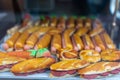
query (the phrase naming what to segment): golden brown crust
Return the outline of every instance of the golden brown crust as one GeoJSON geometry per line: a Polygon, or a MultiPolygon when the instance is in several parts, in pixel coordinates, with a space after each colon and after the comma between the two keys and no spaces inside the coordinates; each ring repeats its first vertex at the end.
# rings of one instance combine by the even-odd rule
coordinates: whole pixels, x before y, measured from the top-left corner
{"type": "Polygon", "coordinates": [[[102,34],[104,38],[106,44],[109,49],[116,49],[116,47],[109,35],[106,33],[106,32],[102,34]]]}
{"type": "Polygon", "coordinates": [[[101,39],[99,35],[95,35],[97,36],[94,36],[94,38],[97,44],[101,49],[101,50],[105,50],[105,46],[101,39]]]}
{"type": "Polygon", "coordinates": [[[74,50],[72,50],[65,48],[66,49],[61,49],[59,50],[57,55],[60,60],[62,60],[73,59],[78,58],[78,52],[74,50]]]}
{"type": "Polygon", "coordinates": [[[35,48],[39,49],[42,48],[48,47],[49,44],[51,40],[51,35],[47,34],[46,34],[41,38],[40,38],[38,42],[36,44],[35,48]]]}
{"type": "Polygon", "coordinates": [[[32,33],[38,30],[39,29],[41,28],[37,26],[33,26],[35,27],[31,27],[25,30],[24,32],[32,33]]]}
{"type": "Polygon", "coordinates": [[[6,42],[11,49],[12,46],[13,48],[16,41],[20,35],[22,33],[18,32],[15,32],[6,42]]]}
{"type": "Polygon", "coordinates": [[[97,51],[91,50],[83,50],[79,53],[80,59],[85,60],[89,62],[97,62],[101,60],[101,56],[100,55],[97,51]]]}
{"type": "Polygon", "coordinates": [[[87,34],[87,32],[90,30],[86,27],[81,27],[76,31],[75,35],[76,34],[80,36],[87,34]]]}
{"type": "Polygon", "coordinates": [[[81,74],[98,74],[103,73],[116,69],[120,67],[120,63],[118,62],[97,62],[99,63],[95,63],[88,66],[82,69],[78,70],[78,73],[81,74]]]}
{"type": "Polygon", "coordinates": [[[15,57],[7,55],[4,57],[0,58],[0,65],[2,65],[13,64],[26,60],[23,58],[15,57]]]}
{"type": "MultiPolygon", "coordinates": [[[[65,29],[64,35],[63,33],[65,44],[66,48],[73,49],[72,41],[71,41],[70,37],[74,32],[74,28],[70,28],[66,30],[65,29]]],[[[64,44],[63,43],[63,45],[64,45],[64,44]]]]}
{"type": "Polygon", "coordinates": [[[120,60],[120,51],[118,50],[106,49],[108,50],[105,50],[101,52],[101,56],[102,60],[112,61],[119,60],[120,60]]]}
{"type": "Polygon", "coordinates": [[[94,49],[94,46],[91,39],[89,35],[85,34],[87,35],[84,36],[86,41],[87,47],[88,45],[90,49],[94,49]]]}
{"type": "Polygon", "coordinates": [[[7,53],[3,52],[0,51],[0,58],[8,57],[9,55],[7,53]]]}
{"type": "Polygon", "coordinates": [[[23,48],[26,41],[29,36],[29,33],[27,32],[23,32],[18,39],[15,44],[15,49],[19,49],[23,48]]]}
{"type": "Polygon", "coordinates": [[[50,68],[52,70],[61,71],[65,71],[70,70],[79,69],[89,65],[89,63],[83,60],[77,59],[72,59],[70,60],[64,60],[51,65],[50,68]]]}
{"type": "Polygon", "coordinates": [[[74,34],[73,36],[75,40],[75,42],[77,46],[80,50],[84,48],[84,47],[83,43],[81,39],[78,35],[74,34]]]}
{"type": "Polygon", "coordinates": [[[11,68],[11,72],[16,73],[25,73],[39,70],[49,68],[49,66],[55,62],[56,61],[52,58],[36,58],[32,59],[26,60],[15,65],[11,68]]]}
{"type": "Polygon", "coordinates": [[[54,36],[53,34],[52,44],[51,45],[58,50],[59,48],[60,50],[62,46],[62,42],[61,35],[59,34],[55,34],[54,36]]]}
{"type": "Polygon", "coordinates": [[[96,35],[98,35],[105,30],[100,26],[101,27],[96,27],[96,28],[89,32],[89,35],[92,37],[96,35]]]}
{"type": "Polygon", "coordinates": [[[28,45],[34,47],[34,46],[37,41],[39,37],[38,32],[33,32],[35,33],[32,33],[28,39],[26,41],[26,45],[28,45]]]}
{"type": "Polygon", "coordinates": [[[59,34],[63,31],[57,28],[53,28],[49,30],[48,33],[49,34],[53,35],[55,34],[59,34]]]}

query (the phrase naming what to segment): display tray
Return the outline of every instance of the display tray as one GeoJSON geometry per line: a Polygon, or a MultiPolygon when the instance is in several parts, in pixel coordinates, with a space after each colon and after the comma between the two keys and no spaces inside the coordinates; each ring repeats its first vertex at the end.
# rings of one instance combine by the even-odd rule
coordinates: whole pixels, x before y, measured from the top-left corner
{"type": "MultiPolygon", "coordinates": [[[[65,77],[67,78],[63,77],[57,78],[53,78],[49,77],[49,71],[48,71],[44,73],[39,73],[31,75],[25,76],[16,76],[9,72],[4,72],[0,73],[0,78],[8,79],[9,77],[9,80],[11,79],[12,80],[14,79],[12,78],[17,79],[25,79],[23,80],[28,79],[34,80],[32,79],[37,79],[40,80],[38,79],[44,80],[42,79],[53,80],[61,80],[59,79],[64,78],[64,79],[65,80],[86,80],[82,78],[78,77],[80,76],[71,77],[67,77],[69,78],[65,77]]],[[[119,80],[120,76],[120,74],[115,74],[117,75],[112,75],[104,77],[99,77],[95,79],[91,79],[94,80],[119,80]]]]}
{"type": "MultiPolygon", "coordinates": [[[[83,78],[78,77],[80,76],[79,75],[72,77],[63,77],[55,78],[57,77],[54,78],[49,76],[50,71],[49,70],[43,73],[38,73],[26,76],[16,76],[10,72],[4,72],[0,73],[0,80],[3,79],[7,79],[11,80],[16,79],[14,80],[18,79],[22,80],[20,79],[25,80],[29,80],[27,79],[32,80],[37,80],[35,79],[40,80],[60,80],[64,78],[64,80],[87,80],[83,78]]],[[[111,75],[110,73],[110,75],[105,77],[99,76],[98,78],[94,79],[91,80],[120,80],[119,77],[120,79],[120,73],[118,74],[111,75]]],[[[11,36],[7,35],[0,41],[0,51],[4,51],[4,49],[2,47],[3,42],[7,40],[5,39],[7,39],[11,36]]]]}

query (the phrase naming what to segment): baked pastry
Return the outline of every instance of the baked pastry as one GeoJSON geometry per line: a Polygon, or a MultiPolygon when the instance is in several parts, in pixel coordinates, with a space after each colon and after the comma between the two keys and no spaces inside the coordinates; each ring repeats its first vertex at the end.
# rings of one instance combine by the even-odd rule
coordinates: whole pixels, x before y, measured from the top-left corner
{"type": "Polygon", "coordinates": [[[88,66],[82,69],[79,69],[78,72],[80,75],[80,77],[88,79],[93,79],[98,77],[99,76],[108,76],[110,74],[116,74],[120,72],[119,68],[120,70],[120,63],[118,62],[97,62],[99,63],[95,63],[88,66]]]}
{"type": "Polygon", "coordinates": [[[25,60],[26,59],[22,58],[10,56],[9,55],[5,53],[1,53],[0,62],[0,72],[9,71],[12,66],[20,62],[25,60]],[[4,56],[4,54],[5,54],[5,55],[4,56]]]}
{"type": "Polygon", "coordinates": [[[73,59],[69,60],[64,60],[51,65],[50,68],[51,71],[50,76],[53,77],[62,77],[73,76],[77,74],[77,70],[87,66],[89,65],[89,63],[83,60],[77,59],[73,59]]]}
{"type": "Polygon", "coordinates": [[[77,51],[65,48],[64,49],[60,49],[58,50],[58,54],[57,55],[60,60],[73,59],[79,58],[78,57],[78,52],[77,51]]]}
{"type": "Polygon", "coordinates": [[[94,49],[95,46],[94,46],[92,41],[89,35],[85,34],[87,35],[82,36],[82,40],[84,45],[84,49],[94,49]]]}
{"type": "Polygon", "coordinates": [[[79,55],[80,59],[85,60],[89,62],[93,62],[91,63],[97,62],[101,60],[101,56],[100,53],[96,52],[98,51],[90,50],[83,50],[81,51],[80,51],[79,55]]]}
{"type": "Polygon", "coordinates": [[[78,28],[78,29],[75,34],[78,34],[76,35],[82,36],[88,33],[89,29],[90,28],[85,27],[82,27],[78,28]]]}
{"type": "Polygon", "coordinates": [[[43,37],[39,39],[35,46],[35,49],[39,49],[48,47],[48,46],[50,43],[51,39],[51,35],[50,34],[46,34],[44,35],[43,36],[43,37]]]}
{"type": "Polygon", "coordinates": [[[84,47],[81,37],[77,36],[79,35],[74,34],[72,37],[72,43],[75,51],[78,51],[83,49],[84,47]]]}
{"type": "Polygon", "coordinates": [[[24,76],[36,73],[41,73],[45,71],[45,69],[49,68],[51,64],[55,63],[55,60],[52,58],[35,58],[27,60],[26,60],[15,65],[11,68],[11,72],[15,75],[20,76],[20,75],[24,76]]]}
{"type": "Polygon", "coordinates": [[[102,60],[109,61],[113,61],[120,60],[120,51],[119,50],[107,49],[101,52],[101,56],[102,60]]]}
{"type": "Polygon", "coordinates": [[[61,35],[60,34],[57,34],[53,35],[53,37],[51,43],[51,52],[53,52],[53,53],[57,51],[57,50],[62,48],[62,42],[61,35]]]}
{"type": "Polygon", "coordinates": [[[6,41],[3,45],[3,47],[6,51],[7,50],[11,48],[13,50],[15,42],[16,42],[19,37],[21,33],[20,32],[16,32],[7,40],[6,41]]]}
{"type": "Polygon", "coordinates": [[[30,34],[27,32],[23,32],[19,37],[16,42],[15,44],[15,48],[16,50],[23,49],[26,41],[30,34]]]}
{"type": "Polygon", "coordinates": [[[108,49],[116,49],[116,47],[109,35],[105,32],[101,35],[103,35],[103,40],[104,40],[106,44],[108,49]]]}

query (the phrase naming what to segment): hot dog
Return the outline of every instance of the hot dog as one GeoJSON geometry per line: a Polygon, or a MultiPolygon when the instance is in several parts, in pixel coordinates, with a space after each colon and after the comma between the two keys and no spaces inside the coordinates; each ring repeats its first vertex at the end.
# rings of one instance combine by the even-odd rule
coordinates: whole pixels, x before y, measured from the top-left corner
{"type": "Polygon", "coordinates": [[[94,49],[94,46],[91,40],[89,35],[85,34],[87,35],[82,36],[82,40],[84,45],[84,49],[94,49]]]}
{"type": "Polygon", "coordinates": [[[62,42],[61,35],[60,34],[57,34],[53,35],[53,38],[51,44],[51,52],[57,52],[55,51],[62,48],[62,42]]]}
{"type": "MultiPolygon", "coordinates": [[[[75,46],[74,48],[75,50],[82,50],[84,47],[83,43],[81,39],[78,35],[74,34],[73,37],[73,39],[76,45],[77,49],[75,49],[75,46]]],[[[73,44],[74,44],[74,43],[73,42],[73,44]]]]}
{"type": "Polygon", "coordinates": [[[80,36],[87,34],[87,32],[90,30],[86,27],[80,27],[82,28],[78,28],[75,34],[79,35],[80,36]]]}
{"type": "Polygon", "coordinates": [[[91,39],[92,41],[96,51],[99,52],[101,51],[101,49],[98,45],[94,37],[91,37],[91,39]]]}
{"type": "Polygon", "coordinates": [[[47,34],[45,34],[44,36],[43,34],[43,38],[42,36],[38,41],[35,46],[35,49],[39,49],[48,47],[48,46],[50,43],[51,39],[51,35],[47,34]]]}
{"type": "Polygon", "coordinates": [[[62,44],[66,46],[65,48],[73,49],[73,47],[70,37],[74,32],[74,28],[70,28],[68,29],[64,32],[63,37],[64,40],[62,44]]]}
{"type": "Polygon", "coordinates": [[[33,48],[34,48],[35,45],[39,38],[39,32],[34,32],[34,34],[33,32],[27,40],[26,41],[26,45],[25,43],[24,49],[27,50],[33,48]]]}
{"type": "Polygon", "coordinates": [[[101,39],[100,35],[95,35],[97,36],[94,36],[95,41],[97,45],[102,49],[100,50],[105,50],[105,46],[102,40],[101,39]]]}
{"type": "Polygon", "coordinates": [[[65,77],[69,75],[69,76],[73,76],[76,75],[76,71],[79,69],[89,65],[89,63],[83,60],[76,59],[73,59],[69,60],[64,60],[51,65],[50,67],[51,73],[50,72],[50,77],[63,77],[64,76],[65,77]]]}
{"type": "Polygon", "coordinates": [[[30,34],[27,32],[23,32],[17,40],[15,44],[15,48],[16,50],[21,49],[23,49],[26,41],[30,34]]]}
{"type": "Polygon", "coordinates": [[[19,32],[17,32],[15,33],[3,44],[3,48],[6,50],[9,50],[7,49],[12,48],[13,50],[14,46],[15,43],[19,37],[21,33],[19,32]]]}
{"type": "Polygon", "coordinates": [[[115,45],[109,36],[105,31],[102,35],[103,35],[104,39],[104,40],[106,44],[109,49],[116,49],[116,46],[115,45]]]}
{"type": "Polygon", "coordinates": [[[67,21],[67,28],[74,28],[75,26],[75,21],[73,17],[69,17],[67,21]]]}

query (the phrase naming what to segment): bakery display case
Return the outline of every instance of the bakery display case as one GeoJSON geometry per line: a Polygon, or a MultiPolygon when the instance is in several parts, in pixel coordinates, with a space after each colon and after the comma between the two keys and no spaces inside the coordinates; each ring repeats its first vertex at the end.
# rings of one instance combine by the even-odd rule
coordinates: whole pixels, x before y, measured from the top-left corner
{"type": "Polygon", "coordinates": [[[98,0],[99,1],[93,0],[42,0],[11,0],[6,3],[7,0],[1,0],[0,3],[0,32],[1,32],[0,39],[0,79],[13,80],[13,79],[34,80],[41,80],[45,79],[50,80],[54,79],[56,80],[60,79],[71,80],[82,80],[86,79],[99,80],[119,80],[120,74],[120,51],[119,24],[120,26],[119,20],[119,16],[117,15],[119,10],[119,0],[115,0],[114,5],[112,1],[98,0]],[[114,10],[115,11],[111,12],[111,6],[114,6],[114,10]]]}

